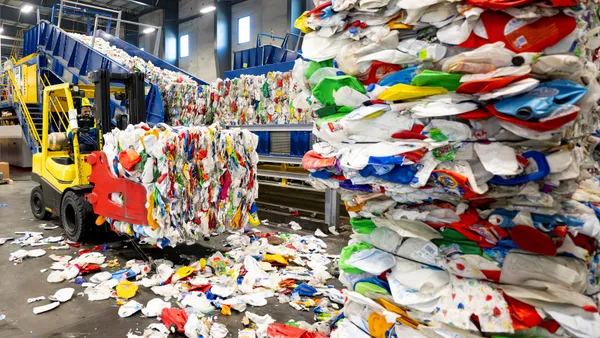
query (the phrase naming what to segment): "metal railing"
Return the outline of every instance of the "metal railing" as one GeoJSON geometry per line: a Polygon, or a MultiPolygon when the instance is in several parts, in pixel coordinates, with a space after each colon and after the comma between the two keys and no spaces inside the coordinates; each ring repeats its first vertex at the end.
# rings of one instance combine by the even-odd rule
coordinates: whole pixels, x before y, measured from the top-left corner
{"type": "MultiPolygon", "coordinates": [[[[57,131],[60,131],[62,125],[64,132],[68,131],[68,120],[66,114],[67,114],[57,97],[49,96],[51,106],[49,110],[49,114],[51,119],[55,126],[57,131]],[[55,110],[60,114],[52,114],[55,110]]],[[[51,84],[46,74],[44,74],[43,77],[40,77],[42,85],[44,89],[51,84]]]]}
{"type": "Polygon", "coordinates": [[[28,131],[31,136],[36,144],[35,146],[39,148],[41,145],[41,139],[36,126],[30,114],[29,110],[25,101],[24,101],[22,93],[20,87],[19,87],[14,74],[9,68],[7,71],[8,76],[9,76],[13,94],[16,97],[20,107],[21,112],[25,118],[25,120],[28,125],[28,131]]]}
{"type": "Polygon", "coordinates": [[[19,58],[19,51],[22,47],[23,42],[24,30],[19,30],[17,33],[16,38],[19,40],[15,40],[15,41],[11,50],[10,59],[12,59],[16,64],[16,62],[19,58]]]}
{"type": "MultiPolygon", "coordinates": [[[[120,16],[117,20],[117,27],[115,36],[118,38],[119,36],[119,31],[120,23],[123,23],[135,25],[142,27],[151,28],[155,29],[156,35],[154,46],[153,55],[157,57],[159,52],[160,42],[162,35],[162,26],[158,26],[120,19],[120,16]]],[[[94,29],[92,41],[91,45],[93,49],[96,38],[98,22],[98,19],[110,20],[114,20],[116,19],[105,16],[99,15],[95,15],[94,29]]]]}
{"type": "MultiPolygon", "coordinates": [[[[78,1],[61,0],[60,6],[58,17],[57,25],[60,29],[63,12],[65,8],[65,4],[71,4],[75,5],[74,7],[80,6],[95,9],[101,10],[105,12],[111,12],[117,14],[116,34],[114,35],[119,36],[120,32],[120,28],[121,22],[126,22],[121,20],[122,16],[122,11],[115,10],[103,7],[95,6],[90,4],[82,3],[78,1]]],[[[114,20],[114,18],[105,17],[110,20],[114,20]]],[[[94,27],[94,31],[96,30],[97,22],[94,27]]]]}

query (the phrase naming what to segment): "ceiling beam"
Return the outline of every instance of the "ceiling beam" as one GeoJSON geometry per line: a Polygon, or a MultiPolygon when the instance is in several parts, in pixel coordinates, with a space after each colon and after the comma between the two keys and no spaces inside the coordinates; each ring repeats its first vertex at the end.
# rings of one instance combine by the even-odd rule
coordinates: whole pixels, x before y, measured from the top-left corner
{"type": "MultiPolygon", "coordinates": [[[[4,23],[4,25],[10,25],[13,27],[5,27],[4,34],[10,36],[16,36],[18,30],[27,29],[37,24],[37,16],[35,12],[27,13],[21,13],[19,6],[11,6],[9,3],[5,5],[0,4],[0,22],[4,23]],[[14,25],[20,25],[20,27],[14,25]]],[[[41,19],[50,21],[51,11],[47,9],[54,4],[60,4],[60,0],[27,0],[27,2],[35,6],[40,6],[40,15],[41,19]]],[[[68,19],[63,16],[61,24],[62,28],[73,29],[84,32],[86,32],[87,22],[83,17],[81,20],[75,19],[68,19]]],[[[123,11],[122,16],[124,20],[136,21],[136,17],[132,13],[123,11]]],[[[103,27],[105,24],[101,24],[103,27]]]]}
{"type": "Polygon", "coordinates": [[[13,36],[0,35],[0,40],[4,40],[19,41],[23,41],[23,39],[21,38],[11,37],[13,36]]]}
{"type": "MultiPolygon", "coordinates": [[[[137,17],[134,13],[130,12],[127,8],[123,8],[119,6],[110,5],[106,6],[108,4],[99,4],[92,1],[79,1],[80,3],[98,6],[104,6],[108,9],[115,10],[122,10],[122,19],[127,20],[131,20],[137,17]]],[[[59,0],[23,0],[26,2],[35,6],[39,6],[43,7],[50,8],[55,4],[59,4],[62,2],[59,0]]],[[[127,0],[122,0],[134,3],[140,2],[147,3],[152,3],[153,0],[137,0],[133,1],[127,0]]],[[[4,5],[1,7],[14,7],[9,5],[4,5]]],[[[35,19],[35,12],[32,12],[33,16],[35,19]]],[[[74,6],[73,4],[69,4],[67,5],[74,6]]],[[[153,8],[156,9],[156,7],[153,8]]]]}
{"type": "MultiPolygon", "coordinates": [[[[134,4],[146,7],[152,7],[156,8],[159,7],[155,5],[160,1],[154,0],[123,0],[123,1],[134,4]]],[[[166,3],[166,1],[163,1],[163,3],[166,3]]]]}

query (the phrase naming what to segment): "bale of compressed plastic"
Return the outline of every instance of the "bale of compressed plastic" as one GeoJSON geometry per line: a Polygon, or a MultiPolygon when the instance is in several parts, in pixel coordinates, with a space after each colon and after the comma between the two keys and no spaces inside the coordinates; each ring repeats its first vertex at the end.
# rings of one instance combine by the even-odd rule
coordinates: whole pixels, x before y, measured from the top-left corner
{"type": "MultiPolygon", "coordinates": [[[[197,105],[196,101],[198,94],[199,87],[198,83],[185,74],[158,67],[151,62],[130,55],[123,50],[112,45],[102,38],[96,37],[93,48],[108,56],[124,66],[134,71],[138,71],[144,74],[147,81],[157,86],[165,107],[166,120],[174,124],[181,119],[183,115],[189,115],[197,110],[197,105]]],[[[83,35],[75,33],[69,33],[69,34],[91,46],[92,36],[83,35]]]]}
{"type": "MultiPolygon", "coordinates": [[[[107,156],[111,171],[118,177],[127,179],[143,185],[146,190],[148,215],[147,224],[131,224],[111,219],[107,220],[116,231],[140,238],[144,241],[161,247],[196,241],[215,233],[242,228],[250,223],[256,225],[258,221],[255,200],[258,195],[257,168],[258,158],[256,151],[258,137],[247,130],[233,129],[221,129],[220,125],[185,127],[171,127],[161,124],[152,128],[144,124],[134,126],[130,125],[124,130],[115,129],[104,136],[104,152],[107,156]]],[[[123,196],[113,193],[111,197],[114,202],[123,204],[123,196]]]]}
{"type": "MultiPolygon", "coordinates": [[[[304,91],[290,72],[270,72],[264,75],[243,75],[239,78],[222,80],[218,79],[214,84],[200,86],[187,75],[161,68],[138,57],[132,56],[101,38],[96,37],[94,48],[132,70],[144,73],[147,81],[157,86],[165,105],[166,119],[171,125],[209,125],[213,123],[220,123],[228,125],[305,123],[314,121],[311,106],[306,100],[304,91]]],[[[92,36],[69,33],[74,37],[91,46],[92,36]]]]}
{"type": "Polygon", "coordinates": [[[293,101],[301,92],[292,77],[290,72],[270,72],[264,75],[241,75],[240,78],[222,80],[218,79],[215,83],[201,87],[198,100],[198,110],[190,114],[183,114],[181,124],[203,123],[207,124],[218,122],[230,125],[266,124],[308,123],[313,121],[312,111],[309,106],[293,101]]]}
{"type": "Polygon", "coordinates": [[[596,4],[553,2],[542,7],[530,2],[376,0],[372,1],[316,1],[317,7],[298,18],[295,25],[306,34],[302,48],[304,60],[298,61],[293,71],[318,117],[312,132],[320,139],[302,161],[316,189],[337,188],[351,218],[352,238],[339,257],[340,279],[347,289],[344,316],[331,337],[470,337],[489,336],[598,337],[600,316],[598,312],[600,216],[598,105],[599,97],[596,30],[596,4]]]}

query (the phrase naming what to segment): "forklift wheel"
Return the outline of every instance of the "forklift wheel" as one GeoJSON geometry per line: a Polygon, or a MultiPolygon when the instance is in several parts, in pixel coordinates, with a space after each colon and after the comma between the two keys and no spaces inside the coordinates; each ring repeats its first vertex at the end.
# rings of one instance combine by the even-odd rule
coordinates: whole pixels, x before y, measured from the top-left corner
{"type": "Polygon", "coordinates": [[[91,226],[91,220],[93,217],[93,213],[89,204],[84,198],[83,194],[78,194],[73,191],[69,191],[64,194],[61,205],[60,221],[65,231],[67,238],[72,241],[78,242],[82,240],[85,234],[91,226]]]}
{"type": "Polygon", "coordinates": [[[45,209],[45,204],[44,200],[43,193],[41,186],[35,186],[31,192],[30,199],[30,204],[32,212],[35,218],[41,220],[48,220],[53,214],[45,209]]]}

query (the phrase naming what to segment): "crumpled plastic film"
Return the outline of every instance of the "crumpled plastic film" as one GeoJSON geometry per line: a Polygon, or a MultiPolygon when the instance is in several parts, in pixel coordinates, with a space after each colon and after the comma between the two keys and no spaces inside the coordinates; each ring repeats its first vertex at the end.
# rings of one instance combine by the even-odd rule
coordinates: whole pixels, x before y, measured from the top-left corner
{"type": "Polygon", "coordinates": [[[294,100],[301,92],[291,75],[291,72],[270,72],[265,75],[243,75],[239,78],[222,80],[218,79],[216,83],[201,87],[198,100],[199,111],[190,111],[182,115],[180,123],[186,125],[203,123],[207,124],[218,122],[230,125],[267,124],[309,123],[314,121],[312,111],[308,106],[295,106],[294,100]]]}
{"type": "MultiPolygon", "coordinates": [[[[257,208],[254,202],[258,195],[258,187],[256,175],[258,159],[256,149],[258,137],[247,130],[233,129],[221,129],[219,125],[191,127],[170,127],[163,124],[150,128],[144,124],[130,125],[124,130],[115,129],[103,137],[105,141],[103,150],[112,166],[111,170],[118,178],[125,178],[143,185],[147,193],[148,225],[138,225],[107,219],[111,226],[119,232],[138,237],[144,241],[162,247],[198,240],[211,234],[244,227],[248,222],[257,224],[257,208]]],[[[113,193],[111,197],[115,203],[123,204],[121,195],[113,193]]]]}
{"type": "Polygon", "coordinates": [[[310,171],[313,187],[338,189],[350,215],[353,234],[340,256],[340,279],[347,289],[343,318],[331,337],[473,337],[488,336],[597,337],[600,328],[599,299],[600,184],[598,102],[600,95],[597,54],[600,44],[596,3],[553,1],[544,4],[528,1],[489,1],[339,0],[315,1],[316,9],[304,13],[295,25],[306,34],[302,48],[304,60],[297,61],[293,74],[319,118],[312,129],[319,140],[303,159],[303,167],[310,171]]]}
{"type": "MultiPolygon", "coordinates": [[[[197,111],[197,99],[199,87],[198,83],[184,74],[161,68],[148,61],[130,55],[121,49],[111,45],[105,40],[96,36],[94,44],[95,49],[108,56],[124,66],[134,71],[138,71],[145,74],[146,80],[157,86],[163,99],[163,103],[166,107],[166,118],[174,124],[181,119],[183,115],[190,115],[197,111]]],[[[69,34],[91,46],[93,37],[75,33],[69,33],[69,34]]]]}

